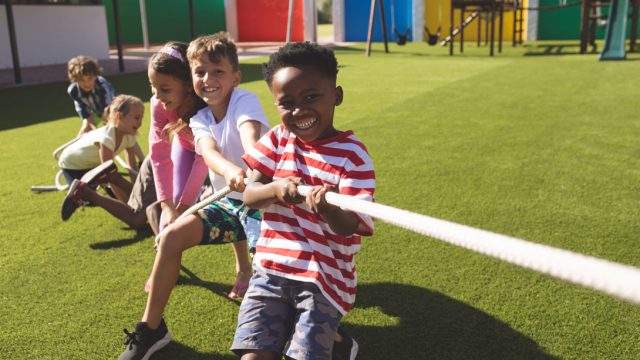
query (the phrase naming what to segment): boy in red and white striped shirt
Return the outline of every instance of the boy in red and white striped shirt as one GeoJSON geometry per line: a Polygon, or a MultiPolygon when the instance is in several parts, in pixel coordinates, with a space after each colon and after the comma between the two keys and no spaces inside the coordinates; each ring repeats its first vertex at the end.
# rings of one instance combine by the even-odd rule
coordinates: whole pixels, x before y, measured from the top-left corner
{"type": "Polygon", "coordinates": [[[310,43],[286,44],[263,65],[265,79],[273,95],[282,123],[267,133],[243,158],[253,172],[244,194],[244,203],[250,207],[263,209],[263,221],[254,261],[255,272],[241,306],[232,350],[245,359],[275,359],[282,355],[295,359],[331,359],[333,342],[340,320],[354,305],[357,283],[354,257],[360,248],[360,236],[373,235],[373,221],[369,217],[327,203],[324,196],[329,190],[373,202],[375,178],[372,162],[365,147],[351,131],[339,131],[333,127],[334,108],[343,101],[343,89],[336,85],[337,63],[332,50],[310,43]],[[301,183],[314,187],[308,197],[302,197],[296,189],[301,183]]]}

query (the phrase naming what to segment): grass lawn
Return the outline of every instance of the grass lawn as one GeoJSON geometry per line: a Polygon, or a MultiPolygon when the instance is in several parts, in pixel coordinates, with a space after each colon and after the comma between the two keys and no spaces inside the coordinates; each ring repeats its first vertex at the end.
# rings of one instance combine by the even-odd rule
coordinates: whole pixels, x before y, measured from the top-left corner
{"type": "MultiPolygon", "coordinates": [[[[503,54],[490,59],[487,48],[468,43],[465,54],[448,57],[447,49],[423,44],[391,45],[389,55],[376,43],[371,58],[365,58],[362,45],[337,50],[340,83],[345,91],[345,101],[336,111],[336,128],[354,130],[367,146],[376,166],[378,202],[408,210],[602,258],[640,267],[639,225],[640,182],[639,55],[631,55],[629,61],[598,63],[596,55],[576,55],[577,44],[536,43],[513,49],[508,45],[503,54]]],[[[131,328],[141,316],[147,296],[142,290],[154,258],[151,232],[136,233],[97,207],[80,210],[64,223],[59,214],[63,193],[31,194],[29,186],[52,183],[56,168],[50,152],[75,134],[80,124],[65,93],[66,84],[56,84],[0,90],[0,104],[4,112],[0,133],[0,220],[0,355],[12,359],[114,359],[122,350],[123,327],[131,328]]],[[[356,307],[342,320],[345,327],[360,343],[360,359],[638,359],[640,355],[640,307],[379,222],[374,236],[363,240],[363,251],[357,256],[359,285],[356,307]]],[[[153,359],[234,359],[229,350],[239,304],[225,298],[234,278],[232,249],[227,246],[193,248],[184,255],[182,274],[165,313],[174,341],[153,359]]],[[[273,101],[259,75],[259,59],[243,61],[244,88],[258,93],[272,125],[277,123],[273,101]]],[[[109,78],[120,92],[150,97],[144,73],[109,78]]],[[[149,122],[147,111],[140,143],[145,148],[149,122]]]]}

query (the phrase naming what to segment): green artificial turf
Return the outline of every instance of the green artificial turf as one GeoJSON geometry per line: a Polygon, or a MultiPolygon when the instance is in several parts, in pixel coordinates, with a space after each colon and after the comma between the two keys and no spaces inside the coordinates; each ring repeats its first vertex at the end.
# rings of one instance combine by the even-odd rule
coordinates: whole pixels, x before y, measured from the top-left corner
{"type": "MultiPolygon", "coordinates": [[[[368,147],[376,167],[378,202],[407,210],[639,267],[640,158],[638,113],[640,96],[638,55],[631,54],[628,61],[598,62],[596,54],[576,55],[574,43],[534,43],[512,49],[509,43],[503,54],[490,59],[487,48],[468,43],[464,55],[448,56],[447,49],[423,44],[391,45],[389,55],[376,43],[371,57],[365,58],[362,45],[337,50],[345,102],[336,110],[335,127],[354,130],[368,147]]],[[[115,359],[122,350],[122,327],[131,328],[142,315],[146,298],[143,288],[154,258],[151,232],[136,233],[97,207],[80,210],[64,223],[59,214],[63,193],[31,193],[30,185],[52,184],[56,168],[50,152],[73,136],[80,127],[62,83],[0,90],[0,105],[3,111],[0,139],[0,220],[0,355],[12,359],[115,359]]],[[[640,307],[380,222],[373,237],[365,238],[357,260],[359,284],[356,307],[342,321],[360,345],[360,359],[634,359],[640,358],[640,307]]],[[[183,256],[183,272],[165,313],[174,341],[153,359],[233,359],[230,347],[239,304],[224,298],[234,279],[232,248],[227,246],[193,248],[183,256]]],[[[260,59],[243,60],[244,88],[258,93],[272,125],[277,123],[273,101],[259,74],[260,59]]],[[[149,97],[145,73],[110,78],[120,92],[149,97]]],[[[145,149],[149,118],[147,112],[140,142],[145,149]]]]}

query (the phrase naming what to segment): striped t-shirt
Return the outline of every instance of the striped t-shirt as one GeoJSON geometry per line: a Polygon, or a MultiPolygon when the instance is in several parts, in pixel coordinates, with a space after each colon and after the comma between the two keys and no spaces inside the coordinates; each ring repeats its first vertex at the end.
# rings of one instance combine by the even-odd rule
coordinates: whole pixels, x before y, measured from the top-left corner
{"type": "MultiPolygon", "coordinates": [[[[355,254],[360,250],[360,235],[368,236],[373,234],[373,220],[365,214],[357,214],[366,231],[348,236],[336,235],[324,220],[304,203],[291,205],[277,201],[263,211],[263,221],[254,259],[255,266],[267,273],[296,280],[315,283],[328,300],[344,315],[354,305],[357,282],[355,263],[355,254]]],[[[333,137],[304,143],[282,125],[278,125],[261,138],[254,148],[243,156],[248,166],[275,180],[294,176],[302,178],[306,185],[331,185],[339,188],[339,193],[372,202],[375,186],[375,176],[372,162],[365,147],[351,131],[342,132],[333,137]]]]}

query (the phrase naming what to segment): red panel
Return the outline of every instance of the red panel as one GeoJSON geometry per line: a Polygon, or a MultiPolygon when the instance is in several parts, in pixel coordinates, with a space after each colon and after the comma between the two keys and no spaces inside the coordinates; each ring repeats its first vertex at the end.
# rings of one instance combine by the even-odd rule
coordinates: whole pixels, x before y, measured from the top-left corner
{"type": "MultiPolygon", "coordinates": [[[[289,0],[237,0],[238,28],[238,41],[244,42],[261,41],[286,41],[286,34],[287,28],[289,0]]],[[[292,24],[291,41],[304,41],[303,0],[294,0],[294,12],[292,24]]]]}

